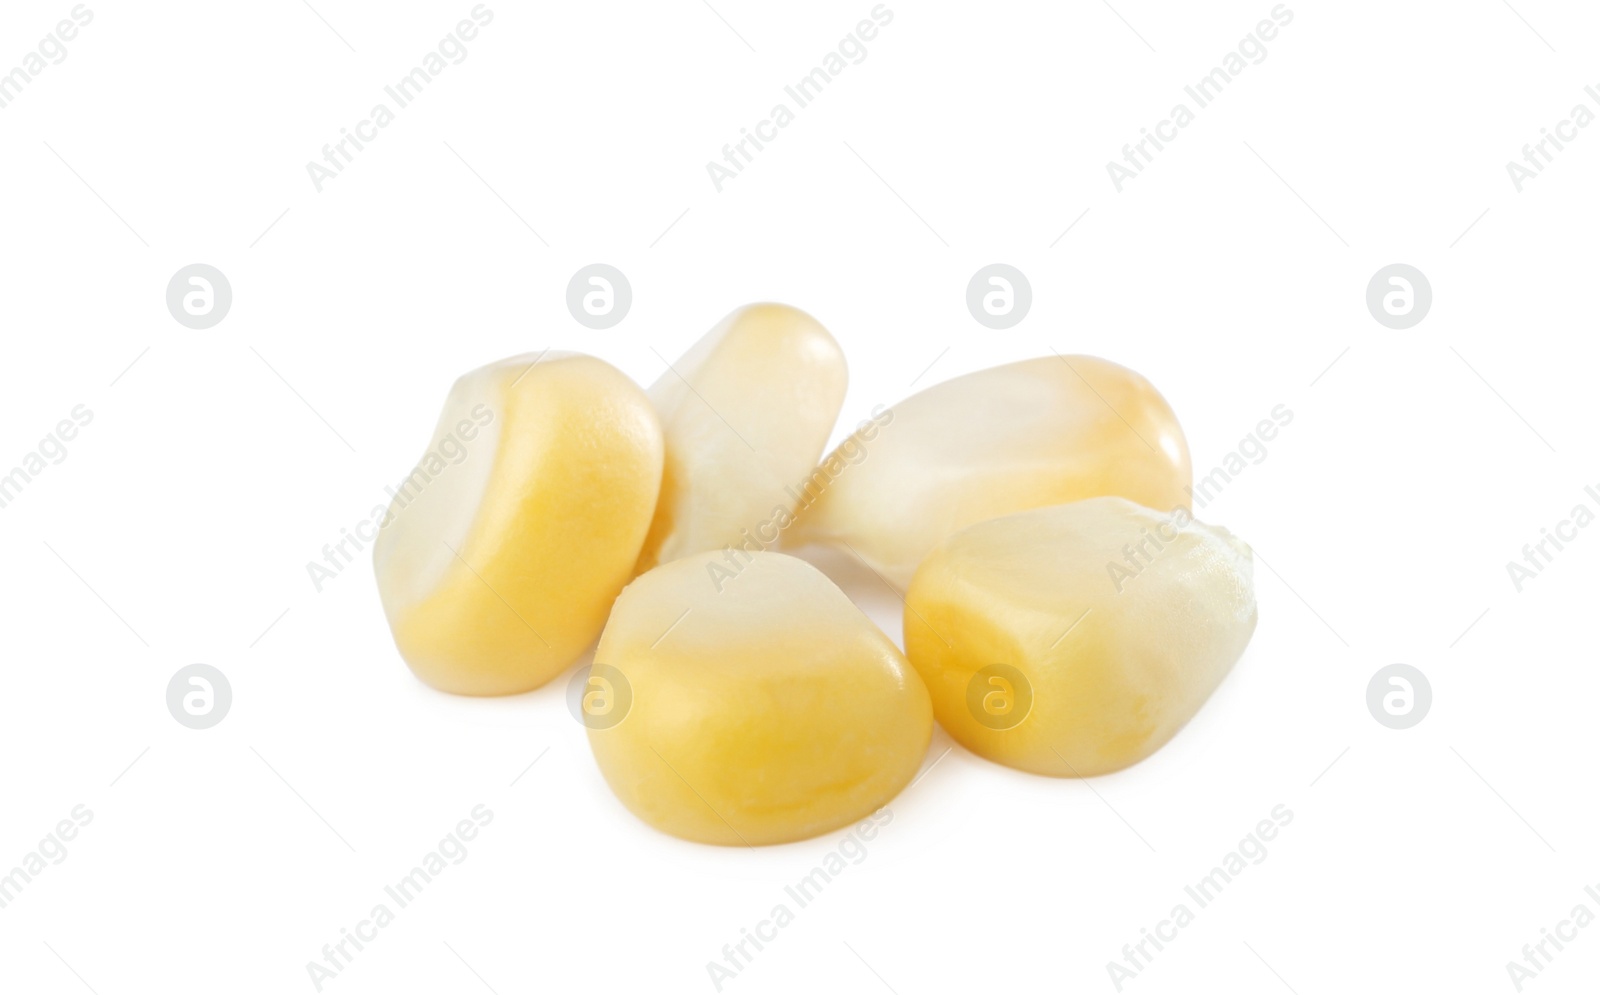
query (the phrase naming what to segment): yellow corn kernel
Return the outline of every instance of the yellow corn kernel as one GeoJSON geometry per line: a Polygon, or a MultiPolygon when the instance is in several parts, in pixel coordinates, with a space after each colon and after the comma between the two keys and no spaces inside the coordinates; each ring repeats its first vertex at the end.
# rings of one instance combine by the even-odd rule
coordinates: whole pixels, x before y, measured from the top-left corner
{"type": "Polygon", "coordinates": [[[1095,357],[1050,356],[979,371],[934,386],[896,404],[872,429],[876,438],[849,437],[824,463],[841,469],[813,505],[802,511],[788,541],[844,545],[903,590],[922,559],[942,539],[967,525],[1028,509],[1106,495],[1120,496],[1163,511],[1188,506],[1192,470],[1184,436],[1170,407],[1150,383],[1135,372],[1095,357]]]}
{"type": "Polygon", "coordinates": [[[584,355],[548,353],[507,359],[466,374],[453,386],[426,457],[395,497],[373,549],[379,592],[399,652],[419,678],[442,691],[476,695],[511,694],[541,686],[570,665],[598,636],[615,597],[628,580],[650,522],[661,479],[663,444],[658,419],[643,391],[605,362],[584,355]]]}
{"type": "Polygon", "coordinates": [[[925,755],[933,727],[928,692],[895,645],[823,574],[803,561],[776,552],[732,555],[705,552],[665,564],[636,579],[619,597],[600,641],[588,682],[606,699],[598,710],[583,710],[589,739],[600,770],[623,804],[647,824],[683,839],[725,845],[761,845],[805,839],[847,825],[881,808],[911,780],[925,755]]]}
{"type": "Polygon", "coordinates": [[[753,304],[732,313],[708,333],[657,380],[648,393],[661,418],[667,448],[661,495],[638,567],[639,572],[683,556],[733,545],[771,544],[792,518],[799,492],[797,485],[817,462],[842,406],[847,380],[845,357],[832,336],[808,314],[782,304],[753,304]]]}
{"type": "Polygon", "coordinates": [[[1250,640],[1257,621],[1251,549],[1225,530],[1197,523],[1186,512],[1158,513],[1120,498],[1099,498],[1015,514],[966,528],[943,542],[919,568],[907,594],[904,625],[907,655],[930,689],[935,713],[947,732],[973,752],[1016,769],[1056,776],[1087,776],[1115,771],[1151,755],[1193,716],[1227,674],[1250,640]]]}

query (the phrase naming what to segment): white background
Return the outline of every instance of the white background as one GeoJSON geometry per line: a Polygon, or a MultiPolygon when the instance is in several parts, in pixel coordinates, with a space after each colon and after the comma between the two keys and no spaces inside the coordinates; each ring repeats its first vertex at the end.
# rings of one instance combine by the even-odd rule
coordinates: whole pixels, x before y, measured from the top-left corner
{"type": "MultiPolygon", "coordinates": [[[[78,403],[95,421],[1,515],[0,872],[82,803],[94,822],[0,914],[0,990],[36,993],[312,992],[306,968],[478,803],[496,817],[454,865],[323,990],[341,992],[715,991],[706,970],[845,834],[756,851],[687,845],[646,828],[614,801],[562,699],[565,680],[510,700],[451,699],[416,682],[393,651],[365,558],[316,593],[305,569],[411,468],[454,375],[502,356],[554,347],[594,352],[646,384],[727,311],[752,300],[781,299],[819,316],[849,354],[852,381],[841,427],[918,386],[1049,350],[1105,356],[1147,374],[1180,413],[1199,471],[1215,466],[1278,403],[1295,421],[1204,513],[1256,546],[1261,624],[1249,651],[1195,721],[1148,762],[1090,783],[1028,776],[974,758],[937,731],[923,779],[892,802],[893,823],[725,992],[1115,991],[1106,969],[1278,804],[1294,822],[1124,990],[1138,992],[1513,992],[1505,965],[1599,886],[1594,599],[1600,528],[1590,528],[1519,594],[1504,567],[1600,484],[1595,448],[1596,126],[1517,193],[1504,168],[1600,83],[1600,13],[1580,2],[1290,3],[1294,23],[1120,195],[1105,170],[1271,11],[1270,1],[888,4],[896,16],[853,64],[720,194],[704,170],[871,11],[869,1],[490,5],[494,23],[320,195],[304,170],[470,12],[471,2],[105,3],[68,52],[0,113],[0,264],[5,360],[0,369],[0,473],[17,464],[78,403]],[[173,671],[199,661],[222,668],[235,690],[231,715],[204,733],[179,726],[163,701],[173,671]],[[1366,712],[1367,680],[1395,661],[1419,666],[1433,682],[1433,711],[1414,730],[1389,731],[1366,712]],[[1433,284],[1433,311],[1409,331],[1381,327],[1364,307],[1368,278],[1393,261],[1417,265],[1433,284]],[[629,275],[635,306],[614,330],[585,330],[564,308],[568,277],[599,260],[629,275]],[[982,329],[963,304],[968,278],[997,260],[1029,275],[1033,311],[1011,331],[982,329]],[[180,327],[163,305],[169,277],[200,261],[232,279],[233,312],[208,332],[180,327]]],[[[73,5],[29,0],[0,8],[0,71],[17,64],[73,5]]],[[[1600,974],[1600,926],[1587,927],[1528,990],[1588,992],[1600,974]]],[[[897,639],[899,604],[870,575],[844,570],[839,579],[897,639]]]]}

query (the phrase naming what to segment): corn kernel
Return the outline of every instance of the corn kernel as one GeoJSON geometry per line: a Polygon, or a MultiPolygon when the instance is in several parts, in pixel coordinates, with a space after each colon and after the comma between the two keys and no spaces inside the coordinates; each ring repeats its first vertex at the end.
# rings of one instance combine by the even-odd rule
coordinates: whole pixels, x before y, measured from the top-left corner
{"type": "Polygon", "coordinates": [[[619,596],[596,653],[594,671],[606,674],[607,715],[585,723],[599,768],[624,806],[655,828],[688,840],[727,845],[760,845],[805,839],[854,822],[883,806],[911,780],[925,755],[933,725],[927,690],[895,645],[826,577],[806,562],[778,553],[758,552],[727,559],[719,553],[701,553],[666,564],[639,577],[619,596]],[[617,700],[629,702],[619,719],[617,700]]]}
{"type": "Polygon", "coordinates": [[[768,545],[793,515],[798,499],[790,490],[817,463],[843,403],[847,379],[845,357],[832,336],[808,314],[781,304],[756,304],[736,310],[703,337],[652,385],[649,395],[661,418],[667,454],[661,493],[638,571],[694,553],[750,544],[743,534],[772,536],[755,542],[768,545]]]}
{"type": "Polygon", "coordinates": [[[1197,711],[1239,658],[1257,625],[1251,550],[1225,530],[1197,523],[1185,512],[1159,514],[1120,498],[1099,498],[1014,514],[966,528],[943,542],[918,569],[906,598],[905,637],[908,657],[927,683],[938,720],[955,739],[979,755],[1017,769],[1055,776],[1087,776],[1115,771],[1147,757],[1171,738],[1197,711]]]}
{"type": "Polygon", "coordinates": [[[1185,438],[1170,407],[1147,380],[1130,370],[1097,358],[1050,356],[979,371],[934,386],[896,404],[872,440],[851,436],[826,462],[843,468],[811,506],[801,511],[789,541],[795,545],[810,541],[845,546],[903,590],[920,562],[941,539],[970,524],[1024,510],[1111,494],[1164,510],[1188,506],[1191,469],[1185,438]],[[835,460],[854,453],[854,460],[835,460]]]}
{"type": "Polygon", "coordinates": [[[504,360],[460,377],[450,392],[429,453],[437,454],[465,421],[480,425],[459,464],[443,462],[436,476],[409,479],[396,496],[373,550],[379,593],[400,654],[419,678],[440,690],[473,695],[511,694],[541,686],[571,664],[598,636],[614,598],[631,575],[650,522],[661,479],[663,445],[659,421],[644,392],[614,368],[590,356],[550,353],[504,360]]]}

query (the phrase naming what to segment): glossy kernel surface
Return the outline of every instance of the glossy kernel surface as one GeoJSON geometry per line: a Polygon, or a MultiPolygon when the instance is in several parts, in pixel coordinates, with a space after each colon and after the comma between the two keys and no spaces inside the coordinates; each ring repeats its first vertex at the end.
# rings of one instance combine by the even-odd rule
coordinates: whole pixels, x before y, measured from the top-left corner
{"type": "Polygon", "coordinates": [[[750,554],[732,575],[722,553],[698,554],[663,565],[636,579],[620,596],[598,647],[593,674],[602,676],[605,717],[585,720],[597,765],[620,801],[646,823],[683,839],[726,845],[760,845],[805,839],[844,826],[881,808],[911,780],[925,756],[933,723],[928,693],[899,650],[830,580],[806,562],[778,553],[750,554]]]}
{"type": "Polygon", "coordinates": [[[850,459],[828,460],[844,468],[799,516],[790,544],[812,541],[844,546],[903,590],[921,561],[943,538],[970,524],[1028,509],[1110,494],[1163,510],[1190,506],[1191,462],[1183,433],[1171,408],[1147,379],[1128,369],[1095,357],[1053,355],[975,372],[935,385],[894,405],[871,440],[852,436],[834,452],[850,459]]]}
{"type": "Polygon", "coordinates": [[[1198,711],[1243,652],[1257,624],[1251,550],[1227,531],[1115,498],[1098,498],[1011,515],[969,527],[944,541],[919,568],[906,597],[905,634],[908,657],[927,683],[938,720],[957,741],[981,756],[1021,770],[1056,776],[1088,776],[1117,770],[1146,758],[1163,745],[1198,711]]]}
{"type": "Polygon", "coordinates": [[[663,425],[666,461],[660,500],[639,562],[639,572],[686,555],[733,546],[772,544],[795,510],[804,478],[818,461],[843,404],[847,382],[846,358],[831,335],[814,318],[790,306],[769,303],[746,306],[730,314],[665,371],[648,392],[663,425]]]}
{"type": "Polygon", "coordinates": [[[511,694],[541,686],[569,666],[598,636],[613,600],[630,578],[654,510],[662,472],[663,446],[658,419],[643,391],[610,365],[589,356],[551,353],[507,359],[461,376],[452,389],[423,463],[399,488],[373,548],[380,597],[398,649],[417,677],[440,690],[473,695],[511,694]],[[477,425],[466,440],[463,423],[477,425]]]}

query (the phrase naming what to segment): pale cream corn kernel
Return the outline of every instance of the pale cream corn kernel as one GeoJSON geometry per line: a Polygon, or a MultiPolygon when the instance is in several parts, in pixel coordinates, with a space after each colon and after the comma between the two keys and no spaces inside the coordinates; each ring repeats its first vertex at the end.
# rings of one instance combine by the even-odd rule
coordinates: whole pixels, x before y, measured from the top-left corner
{"type": "Polygon", "coordinates": [[[706,550],[775,545],[780,531],[789,525],[801,492],[798,485],[819,459],[846,395],[847,373],[844,355],[831,335],[809,315],[783,304],[750,304],[730,314],[665,371],[648,392],[664,427],[666,458],[661,495],[638,567],[639,573],[661,563],[706,550]]]}
{"type": "Polygon", "coordinates": [[[911,781],[926,754],[933,720],[927,691],[898,648],[823,573],[801,560],[775,552],[701,553],[664,564],[637,578],[618,598],[596,652],[589,682],[604,699],[593,712],[586,696],[583,716],[598,767],[622,803],[647,824],[683,839],[732,846],[772,844],[804,839],[848,825],[878,810],[911,781]]]}
{"type": "Polygon", "coordinates": [[[373,549],[379,592],[399,652],[419,678],[440,690],[473,695],[511,694],[540,686],[564,670],[596,640],[615,598],[630,578],[651,519],[661,479],[664,447],[658,419],[644,392],[616,369],[592,357],[567,352],[511,358],[468,373],[450,391],[429,454],[440,452],[466,420],[481,425],[472,441],[447,446],[466,453],[459,463],[444,463],[438,473],[413,474],[398,490],[373,549]]]}
{"type": "Polygon", "coordinates": [[[1121,498],[1098,498],[1023,512],[974,525],[947,538],[921,564],[906,596],[904,628],[907,655],[928,686],[938,720],[955,739],[978,755],[1021,770],[1056,776],[1087,776],[1112,772],[1146,758],[1169,740],[1200,708],[1245,650],[1257,623],[1251,549],[1227,531],[1195,522],[1186,511],[1157,512],[1121,498]]]}
{"type": "Polygon", "coordinates": [[[1104,495],[1120,496],[1163,511],[1190,505],[1191,465],[1185,438],[1169,405],[1148,381],[1135,372],[1096,357],[1056,355],[987,369],[938,384],[895,404],[872,429],[875,438],[851,437],[823,463],[830,477],[813,491],[814,503],[804,506],[785,540],[790,547],[813,541],[845,547],[902,590],[922,559],[942,539],[967,525],[1023,510],[1104,495]],[[853,461],[836,459],[841,453],[856,453],[853,461]]]}

